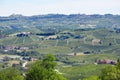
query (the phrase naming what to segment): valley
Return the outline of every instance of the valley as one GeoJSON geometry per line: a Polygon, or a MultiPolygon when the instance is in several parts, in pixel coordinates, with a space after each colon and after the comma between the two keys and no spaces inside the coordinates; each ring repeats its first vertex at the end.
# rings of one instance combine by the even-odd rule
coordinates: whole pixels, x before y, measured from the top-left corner
{"type": "Polygon", "coordinates": [[[120,59],[120,16],[118,15],[107,14],[105,15],[96,15],[74,14],[69,15],[55,14],[50,14],[48,15],[29,16],[16,15],[12,15],[8,17],[0,17],[0,58],[0,69],[3,69],[9,67],[14,67],[10,64],[12,63],[16,63],[19,64],[14,66],[15,67],[16,67],[22,71],[23,72],[25,71],[27,67],[31,66],[32,62],[33,62],[39,59],[41,60],[48,54],[52,54],[56,57],[56,61],[59,65],[55,69],[62,74],[69,80],[82,80],[85,78],[92,76],[96,76],[100,75],[101,71],[99,70],[101,70],[107,66],[114,65],[116,64],[118,59],[120,59]],[[20,57],[14,59],[8,56],[18,56],[20,57]]]}

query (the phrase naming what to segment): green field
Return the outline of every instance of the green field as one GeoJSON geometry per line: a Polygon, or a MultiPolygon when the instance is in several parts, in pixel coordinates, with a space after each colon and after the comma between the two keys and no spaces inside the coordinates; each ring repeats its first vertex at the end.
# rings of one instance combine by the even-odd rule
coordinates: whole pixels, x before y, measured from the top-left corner
{"type": "MultiPolygon", "coordinates": [[[[95,64],[97,61],[106,59],[111,60],[117,61],[118,58],[120,58],[120,33],[116,33],[115,31],[111,32],[111,29],[104,28],[106,29],[93,29],[82,31],[76,31],[72,30],[62,31],[54,35],[55,36],[65,36],[69,37],[66,39],[62,38],[58,39],[47,39],[51,36],[41,36],[35,35],[35,33],[31,35],[22,37],[13,36],[2,38],[0,40],[0,45],[8,46],[12,45],[25,47],[29,47],[29,49],[24,52],[27,52],[34,51],[38,53],[37,55],[32,54],[32,56],[39,58],[41,58],[41,55],[45,55],[50,53],[55,55],[57,59],[58,65],[56,68],[61,73],[69,80],[83,80],[83,79],[94,75],[95,76],[100,75],[102,69],[109,65],[97,65],[95,64]],[[67,56],[72,53],[83,53],[83,55],[79,55],[75,56],[76,55],[67,56]],[[83,36],[80,38],[74,38],[77,36],[83,36]],[[85,52],[88,52],[86,55],[85,52]],[[100,39],[101,43],[99,41],[100,39]]],[[[3,64],[1,62],[0,64],[1,68],[3,64]]],[[[5,53],[9,54],[9,51],[5,53]]],[[[9,34],[9,35],[13,35],[14,34],[9,34]]],[[[3,54],[2,52],[1,50],[1,54],[3,54]]],[[[17,33],[13,33],[15,34],[17,33]]]]}
{"type": "Polygon", "coordinates": [[[3,45],[12,45],[23,46],[27,46],[32,47],[36,46],[39,48],[31,49],[37,51],[41,53],[53,53],[53,54],[57,53],[55,54],[64,53],[62,54],[66,53],[79,52],[83,52],[87,51],[91,53],[119,53],[118,50],[119,52],[120,42],[120,34],[118,33],[112,32],[111,33],[109,29],[95,29],[95,30],[79,31],[66,31],[71,33],[73,34],[71,35],[79,35],[84,37],[85,38],[80,38],[76,39],[72,36],[71,36],[68,34],[63,34],[65,31],[61,32],[55,35],[57,35],[68,36],[69,38],[68,39],[58,40],[60,39],[56,40],[46,40],[47,37],[43,37],[45,39],[43,40],[42,41],[42,37],[36,35],[31,35],[27,37],[22,37],[12,36],[5,38],[1,38],[0,40],[0,44],[3,45]],[[92,40],[96,40],[95,39],[103,41],[100,43],[102,44],[97,43],[93,43],[92,40]]]}

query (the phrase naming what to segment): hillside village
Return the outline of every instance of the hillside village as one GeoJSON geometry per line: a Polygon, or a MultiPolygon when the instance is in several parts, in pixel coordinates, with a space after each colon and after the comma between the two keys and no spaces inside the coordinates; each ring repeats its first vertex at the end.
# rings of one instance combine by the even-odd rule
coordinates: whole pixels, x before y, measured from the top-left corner
{"type": "Polygon", "coordinates": [[[39,60],[43,60],[47,54],[53,54],[56,58],[55,62],[57,62],[58,66],[56,66],[55,70],[71,80],[77,80],[80,78],[82,79],[88,77],[92,75],[98,75],[101,73],[100,70],[107,66],[116,66],[117,62],[119,62],[120,56],[119,51],[120,53],[120,25],[119,20],[120,16],[118,15],[113,15],[109,14],[103,15],[84,15],[80,14],[62,15],[58,14],[54,15],[49,14],[51,15],[28,16],[18,16],[14,15],[11,17],[0,17],[0,70],[6,69],[11,67],[16,68],[17,68],[23,73],[29,69],[33,63],[39,60]],[[13,24],[12,21],[16,21],[13,24]],[[107,20],[110,19],[109,21],[107,20]]]}

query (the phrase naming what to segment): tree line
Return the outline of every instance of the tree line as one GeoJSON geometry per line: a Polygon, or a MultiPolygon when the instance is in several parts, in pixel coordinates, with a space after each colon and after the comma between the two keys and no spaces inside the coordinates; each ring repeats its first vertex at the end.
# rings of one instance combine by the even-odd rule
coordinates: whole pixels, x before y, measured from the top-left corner
{"type": "Polygon", "coordinates": [[[62,75],[55,71],[55,66],[56,68],[57,64],[55,61],[55,57],[52,55],[48,55],[42,60],[40,60],[34,63],[33,63],[32,67],[31,67],[26,71],[28,72],[22,73],[17,69],[15,68],[9,68],[1,70],[0,71],[0,80],[65,80],[67,79],[62,76],[62,75]]]}
{"type": "MultiPolygon", "coordinates": [[[[57,63],[54,61],[56,60],[54,56],[49,54],[49,55],[46,56],[43,60],[39,60],[32,64],[32,65],[25,73],[21,73],[18,69],[14,68],[9,68],[1,70],[0,71],[0,80],[67,80],[64,76],[60,74],[56,71],[55,70],[56,65],[57,67],[57,63]]],[[[118,63],[114,66],[109,66],[105,68],[101,71],[101,75],[97,76],[93,76],[83,79],[84,80],[120,80],[120,61],[118,61],[118,63]]],[[[79,80],[81,80],[80,78],[79,80]]]]}

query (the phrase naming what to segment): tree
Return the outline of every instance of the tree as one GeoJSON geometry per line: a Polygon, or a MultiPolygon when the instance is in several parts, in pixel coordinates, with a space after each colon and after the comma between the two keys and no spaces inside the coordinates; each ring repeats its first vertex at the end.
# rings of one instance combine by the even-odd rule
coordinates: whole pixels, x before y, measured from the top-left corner
{"type": "Polygon", "coordinates": [[[58,64],[54,61],[56,60],[54,56],[50,54],[48,55],[47,55],[45,59],[43,59],[42,63],[43,67],[49,70],[54,70],[56,65],[58,64]]]}
{"type": "Polygon", "coordinates": [[[0,71],[0,80],[24,80],[24,78],[17,69],[13,68],[10,68],[0,71]]]}
{"type": "Polygon", "coordinates": [[[100,76],[101,80],[120,80],[120,63],[116,63],[118,64],[115,66],[109,66],[102,70],[102,74],[100,76]]]}
{"type": "Polygon", "coordinates": [[[32,66],[28,71],[26,75],[26,80],[66,80],[64,77],[57,72],[56,73],[55,68],[57,64],[55,61],[55,57],[54,56],[49,54],[49,55],[46,56],[45,59],[41,60],[43,61],[38,61],[32,65],[32,66]]]}
{"type": "Polygon", "coordinates": [[[86,80],[120,80],[120,63],[119,61],[116,65],[112,66],[111,65],[106,67],[107,68],[102,69],[101,74],[100,76],[92,76],[88,78],[83,79],[86,80]]]}
{"type": "Polygon", "coordinates": [[[102,73],[100,77],[102,80],[118,80],[117,77],[117,69],[113,66],[108,66],[110,67],[106,67],[106,68],[102,70],[102,73]]]}
{"type": "Polygon", "coordinates": [[[88,78],[83,79],[86,80],[102,80],[98,77],[100,76],[92,76],[88,78]]]}

